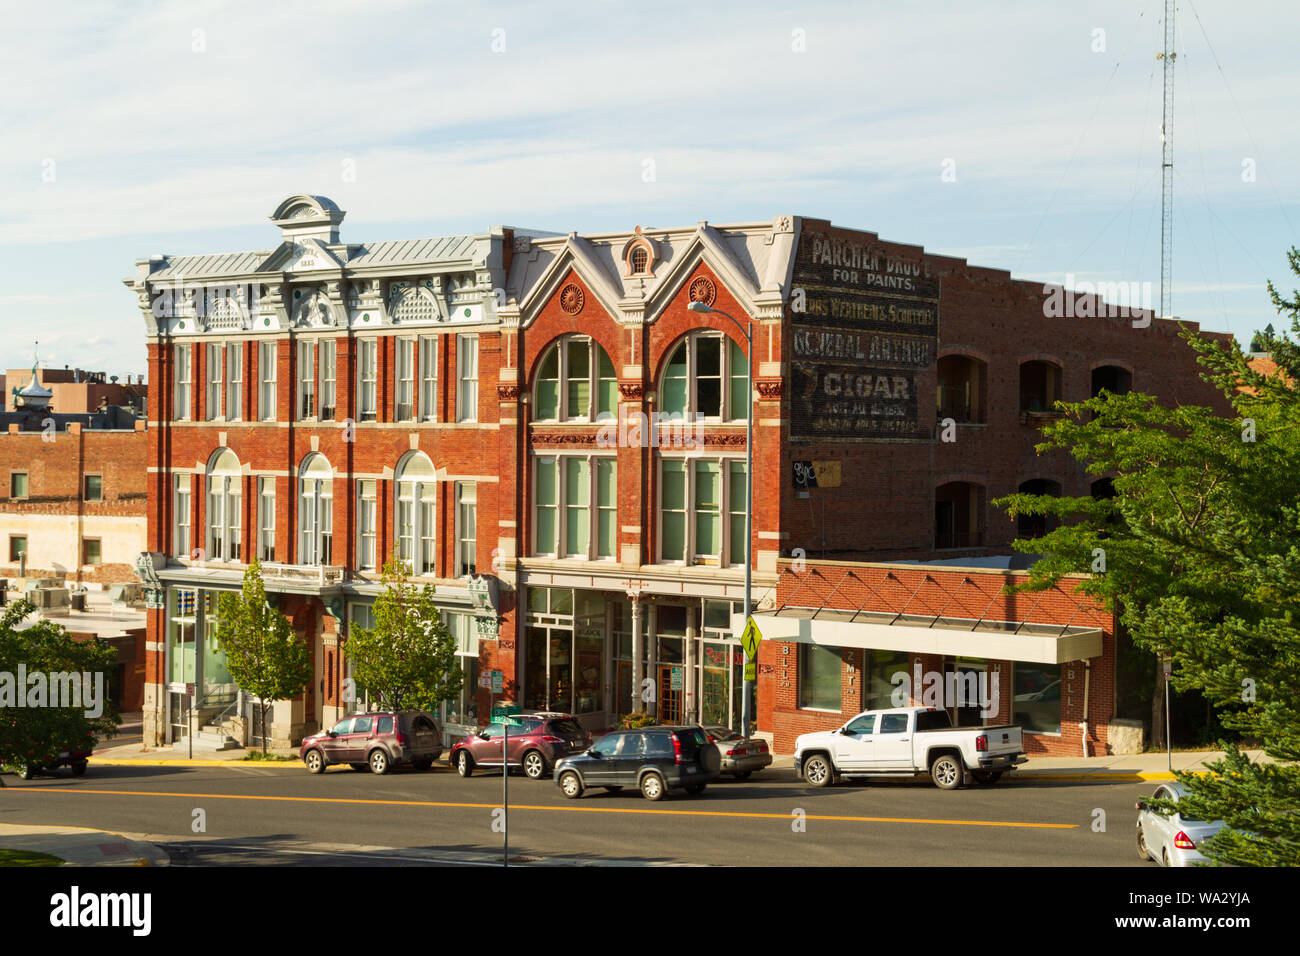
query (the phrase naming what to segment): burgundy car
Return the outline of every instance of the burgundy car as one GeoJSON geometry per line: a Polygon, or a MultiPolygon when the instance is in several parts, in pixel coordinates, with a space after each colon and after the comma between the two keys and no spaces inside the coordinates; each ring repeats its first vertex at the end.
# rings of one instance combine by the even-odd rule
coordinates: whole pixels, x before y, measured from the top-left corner
{"type": "MultiPolygon", "coordinates": [[[[572,716],[563,714],[535,713],[514,716],[509,730],[508,751],[510,769],[520,767],[529,779],[543,779],[549,776],[556,761],[565,756],[585,751],[592,744],[591,734],[572,716]]],[[[449,752],[449,761],[463,777],[469,777],[477,769],[500,769],[502,765],[503,727],[502,723],[494,723],[456,743],[449,752]]]]}
{"type": "Polygon", "coordinates": [[[387,773],[393,766],[408,763],[418,770],[428,770],[442,752],[441,733],[433,717],[424,711],[410,711],[365,713],[344,718],[328,730],[304,738],[299,751],[309,773],[320,774],[331,764],[348,763],[355,771],[368,769],[377,774],[387,773]]]}

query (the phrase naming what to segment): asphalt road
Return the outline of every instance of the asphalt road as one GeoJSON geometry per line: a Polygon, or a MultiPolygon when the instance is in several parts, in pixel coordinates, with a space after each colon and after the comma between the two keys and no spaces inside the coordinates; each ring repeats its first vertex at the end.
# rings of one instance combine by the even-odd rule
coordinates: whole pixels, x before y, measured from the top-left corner
{"type": "MultiPolygon", "coordinates": [[[[675,795],[653,804],[634,792],[589,791],[579,800],[566,800],[551,781],[510,780],[510,855],[521,863],[621,862],[654,865],[977,865],[1144,866],[1135,853],[1133,801],[1155,789],[1155,783],[1011,780],[948,792],[921,781],[882,781],[814,790],[783,770],[768,770],[743,783],[723,780],[698,796],[675,795]]],[[[139,835],[165,845],[177,864],[386,865],[492,865],[501,860],[502,834],[494,828],[502,792],[500,775],[462,779],[444,764],[422,773],[405,769],[382,777],[338,767],[313,777],[301,769],[241,765],[227,768],[92,766],[87,776],[75,780],[65,772],[24,782],[9,774],[0,793],[0,822],[86,826],[139,835]]]]}

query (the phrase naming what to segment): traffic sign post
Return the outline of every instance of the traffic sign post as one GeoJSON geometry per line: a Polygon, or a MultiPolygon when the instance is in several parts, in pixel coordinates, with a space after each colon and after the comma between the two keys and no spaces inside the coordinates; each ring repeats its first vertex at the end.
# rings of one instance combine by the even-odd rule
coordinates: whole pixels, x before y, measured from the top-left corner
{"type": "MultiPolygon", "coordinates": [[[[751,614],[747,619],[740,641],[745,653],[743,680],[747,685],[757,681],[757,654],[762,635],[751,614]]],[[[746,737],[750,736],[747,718],[748,707],[745,707],[742,722],[746,723],[741,732],[746,737]]]]}

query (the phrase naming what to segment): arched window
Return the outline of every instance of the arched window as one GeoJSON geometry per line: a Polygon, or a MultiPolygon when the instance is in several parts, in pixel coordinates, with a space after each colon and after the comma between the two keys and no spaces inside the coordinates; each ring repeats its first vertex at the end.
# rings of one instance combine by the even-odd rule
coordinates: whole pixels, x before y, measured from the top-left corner
{"type": "Polygon", "coordinates": [[[561,339],[548,348],[537,367],[534,402],[534,419],[541,421],[592,421],[614,416],[617,410],[617,381],[613,364],[605,350],[587,335],[571,335],[561,339]]]}
{"type": "Polygon", "coordinates": [[[633,275],[641,275],[645,274],[648,263],[648,252],[644,247],[638,246],[633,249],[630,257],[631,269],[633,275]]]}
{"type": "Polygon", "coordinates": [[[411,452],[401,460],[395,474],[395,535],[398,559],[408,564],[415,575],[431,575],[435,574],[436,542],[436,516],[435,501],[436,479],[434,466],[427,456],[419,452],[411,452]]]}
{"type": "MultiPolygon", "coordinates": [[[[1056,527],[1058,522],[1054,516],[1022,514],[1017,518],[1017,537],[1021,539],[1030,539],[1042,537],[1056,527]]],[[[1018,488],[1018,493],[1060,497],[1062,490],[1061,483],[1048,479],[1033,479],[1021,483],[1018,488]]]]}
{"type": "Polygon", "coordinates": [[[1054,404],[1061,399],[1062,368],[1054,362],[1042,360],[1024,361],[1020,366],[1020,411],[1035,413],[1055,413],[1054,404]]]}
{"type": "Polygon", "coordinates": [[[238,562],[241,558],[242,520],[241,494],[242,470],[237,456],[228,449],[220,449],[210,460],[207,471],[207,528],[206,549],[208,560],[238,562]]]}
{"type": "Polygon", "coordinates": [[[681,416],[686,421],[706,420],[719,421],[744,420],[746,416],[748,361],[742,350],[734,341],[718,332],[700,331],[687,334],[671,352],[664,368],[661,387],[661,407],[664,414],[681,416]]]}
{"type": "Polygon", "coordinates": [[[332,564],[332,509],[333,471],[327,459],[319,453],[313,453],[305,459],[300,469],[299,548],[299,564],[309,566],[328,566],[332,564]]]}
{"type": "Polygon", "coordinates": [[[935,492],[935,550],[984,546],[984,488],[971,483],[958,481],[940,485],[935,492]]]}

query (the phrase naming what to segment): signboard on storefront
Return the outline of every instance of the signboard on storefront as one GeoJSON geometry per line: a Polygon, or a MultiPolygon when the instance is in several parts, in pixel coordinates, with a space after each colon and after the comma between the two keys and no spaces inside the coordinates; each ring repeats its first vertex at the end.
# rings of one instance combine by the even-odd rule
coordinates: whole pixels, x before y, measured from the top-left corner
{"type": "Polygon", "coordinates": [[[923,376],[934,367],[938,342],[940,281],[920,255],[906,256],[888,252],[884,244],[849,240],[818,233],[806,233],[800,238],[792,283],[792,439],[929,440],[932,429],[919,420],[918,392],[923,376]]]}

